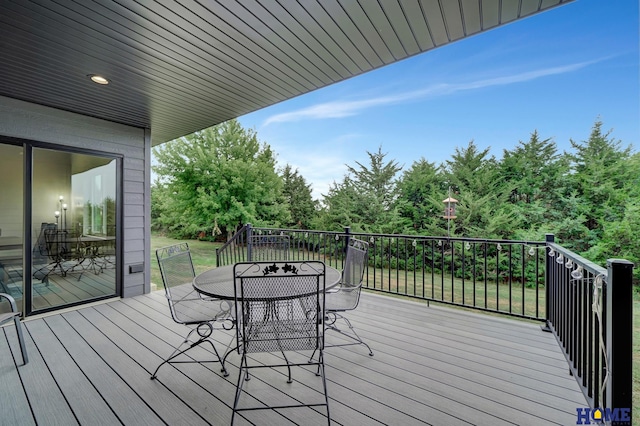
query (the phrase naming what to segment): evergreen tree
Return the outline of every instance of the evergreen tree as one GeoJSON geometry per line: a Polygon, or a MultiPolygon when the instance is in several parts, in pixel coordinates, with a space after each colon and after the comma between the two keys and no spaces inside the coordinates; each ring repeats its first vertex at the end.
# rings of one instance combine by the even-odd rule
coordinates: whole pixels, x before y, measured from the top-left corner
{"type": "Polygon", "coordinates": [[[356,161],[358,169],[347,165],[349,173],[351,173],[354,184],[364,193],[369,193],[375,195],[381,205],[382,211],[389,210],[396,197],[396,174],[403,169],[394,159],[385,163],[386,153],[382,153],[382,149],[380,146],[376,153],[367,152],[370,161],[368,167],[356,161]]]}
{"type": "Polygon", "coordinates": [[[441,167],[422,158],[413,163],[410,169],[405,171],[398,185],[398,198],[397,203],[400,215],[408,220],[408,228],[403,232],[431,235],[436,235],[441,229],[443,207],[442,202],[442,197],[447,191],[445,180],[441,167]]]}
{"type": "Polygon", "coordinates": [[[574,215],[583,218],[583,224],[589,231],[580,239],[566,243],[571,245],[576,251],[581,252],[596,244],[603,234],[604,223],[620,221],[624,216],[628,193],[625,184],[634,178],[630,164],[628,160],[631,154],[631,147],[622,148],[622,143],[610,137],[611,131],[602,133],[602,122],[598,120],[594,125],[588,140],[581,142],[570,141],[575,153],[566,155],[571,162],[570,186],[572,190],[580,201],[576,206],[574,215]]]}
{"type": "Polygon", "coordinates": [[[345,176],[342,182],[338,183],[334,181],[330,187],[328,193],[323,195],[323,207],[314,224],[315,229],[331,231],[342,231],[345,226],[351,226],[353,230],[361,231],[365,228],[364,219],[358,212],[362,210],[361,203],[361,195],[352,181],[348,176],[345,176]]]}
{"type": "Polygon", "coordinates": [[[499,186],[497,162],[493,156],[489,156],[490,146],[481,152],[472,140],[465,149],[456,147],[452,159],[445,162],[445,174],[453,192],[456,193],[462,190],[480,195],[485,195],[494,192],[499,186]]]}
{"type": "MultiPolygon", "coordinates": [[[[560,220],[565,217],[564,210],[566,210],[568,194],[567,183],[568,165],[565,157],[558,154],[556,144],[550,139],[541,140],[537,131],[534,131],[527,142],[520,141],[517,147],[512,150],[504,150],[504,154],[500,164],[500,176],[510,192],[509,200],[515,207],[514,211],[525,230],[539,230],[545,227],[546,223],[560,220]]],[[[543,233],[538,232],[539,239],[543,238],[543,233]]]]}
{"type": "Polygon", "coordinates": [[[636,283],[640,283],[640,159],[640,153],[636,153],[624,161],[629,174],[629,179],[625,182],[623,191],[625,195],[624,200],[621,206],[624,212],[618,220],[604,221],[602,225],[602,237],[584,255],[589,259],[602,265],[606,264],[607,259],[616,258],[623,258],[635,263],[634,276],[636,283]]]}
{"type": "MultiPolygon", "coordinates": [[[[451,222],[451,235],[481,238],[510,238],[520,225],[508,202],[510,193],[504,183],[499,174],[498,164],[493,156],[488,155],[490,148],[480,151],[472,140],[465,149],[456,148],[451,160],[446,160],[445,177],[452,190],[452,197],[458,199],[457,219],[451,222]]],[[[444,199],[449,194],[445,192],[444,199]]]]}
{"type": "Polygon", "coordinates": [[[382,153],[380,147],[377,153],[367,152],[371,163],[367,166],[356,161],[358,168],[347,165],[349,173],[343,179],[341,183],[334,183],[327,194],[323,198],[324,207],[319,218],[318,224],[327,227],[321,229],[334,230],[341,230],[346,226],[351,226],[353,230],[380,233],[396,232],[403,227],[403,221],[394,202],[396,197],[396,175],[402,168],[393,160],[385,162],[386,153],[382,153]]]}
{"type": "Polygon", "coordinates": [[[303,229],[308,229],[313,221],[316,214],[316,204],[313,199],[311,193],[311,185],[307,183],[303,176],[299,175],[298,170],[292,170],[291,166],[287,164],[282,171],[283,185],[283,192],[284,198],[288,204],[290,209],[291,220],[287,225],[290,227],[295,227],[303,229]]]}

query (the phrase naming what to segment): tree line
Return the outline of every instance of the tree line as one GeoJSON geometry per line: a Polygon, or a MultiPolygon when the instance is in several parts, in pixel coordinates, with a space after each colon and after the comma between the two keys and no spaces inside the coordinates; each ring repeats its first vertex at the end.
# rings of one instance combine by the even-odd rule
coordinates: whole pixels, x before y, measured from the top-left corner
{"type": "MultiPolygon", "coordinates": [[[[300,173],[289,165],[278,169],[275,154],[267,143],[260,142],[254,130],[243,128],[235,119],[154,148],[156,180],[152,183],[152,228],[175,238],[226,239],[245,223],[261,226],[340,231],[347,225],[357,232],[439,236],[444,235],[490,239],[543,240],[546,233],[553,233],[558,243],[601,265],[609,258],[624,258],[638,265],[640,258],[640,154],[612,137],[611,131],[603,131],[601,120],[595,121],[587,141],[570,141],[571,151],[559,152],[552,138],[543,139],[535,130],[526,142],[519,141],[513,149],[504,149],[502,159],[497,159],[471,141],[466,147],[458,147],[450,158],[439,165],[422,157],[406,169],[381,150],[367,152],[368,163],[347,164],[348,172],[339,180],[334,182],[320,200],[313,200],[311,186],[300,173]],[[443,218],[444,200],[449,194],[458,201],[456,218],[449,223],[443,218]]],[[[640,268],[636,267],[634,276],[640,278],[640,268]]]]}

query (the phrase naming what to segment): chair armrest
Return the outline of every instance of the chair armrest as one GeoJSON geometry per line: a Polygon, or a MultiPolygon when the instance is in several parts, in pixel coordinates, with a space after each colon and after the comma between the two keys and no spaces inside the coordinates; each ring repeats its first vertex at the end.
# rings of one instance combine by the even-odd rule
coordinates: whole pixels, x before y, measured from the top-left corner
{"type": "Polygon", "coordinates": [[[0,299],[3,298],[7,299],[9,302],[10,303],[12,312],[18,312],[17,307],[15,300],[11,295],[4,293],[0,293],[0,299]]]}

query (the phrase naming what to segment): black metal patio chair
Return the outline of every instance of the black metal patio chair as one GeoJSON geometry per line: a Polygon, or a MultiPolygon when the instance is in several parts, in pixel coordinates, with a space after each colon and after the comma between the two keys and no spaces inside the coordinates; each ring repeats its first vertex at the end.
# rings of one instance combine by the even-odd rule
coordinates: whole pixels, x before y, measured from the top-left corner
{"type": "Polygon", "coordinates": [[[368,344],[362,340],[347,317],[342,314],[357,308],[359,302],[363,277],[366,266],[369,244],[364,241],[353,238],[351,238],[348,245],[346,255],[341,281],[339,286],[327,291],[325,298],[326,314],[325,329],[337,332],[346,337],[351,341],[347,343],[335,344],[328,345],[325,347],[332,347],[354,345],[361,344],[367,347],[370,356],[373,356],[373,352],[368,344]],[[336,323],[339,320],[343,320],[348,327],[348,330],[339,329],[336,323]]]}
{"type": "Polygon", "coordinates": [[[228,376],[223,360],[211,338],[214,329],[222,329],[230,330],[232,326],[231,313],[231,305],[228,301],[218,300],[203,297],[193,289],[192,284],[195,274],[190,251],[187,242],[161,248],[156,251],[157,258],[169,307],[173,320],[190,328],[190,330],[180,345],[176,346],[171,354],[156,369],[150,379],[155,379],[158,371],[164,364],[220,362],[223,375],[228,376]],[[184,357],[176,359],[188,351],[199,346],[205,342],[211,345],[216,359],[200,360],[184,357]]]}
{"type": "Polygon", "coordinates": [[[6,299],[10,305],[11,312],[0,313],[0,325],[3,325],[13,320],[15,325],[23,361],[23,365],[26,365],[28,362],[28,357],[20,319],[21,312],[18,311],[17,306],[15,300],[10,294],[0,293],[0,302],[4,299],[6,299]]]}
{"type": "Polygon", "coordinates": [[[285,408],[326,406],[327,420],[330,425],[329,408],[323,355],[324,331],[322,320],[324,313],[325,264],[317,261],[279,262],[242,262],[234,266],[237,349],[241,357],[236,393],[233,406],[232,425],[237,412],[249,410],[280,409],[285,408]],[[318,366],[316,375],[321,376],[324,398],[322,402],[304,403],[298,400],[292,404],[270,405],[239,407],[244,383],[250,379],[249,370],[260,368],[287,367],[288,375],[287,383],[292,383],[291,366],[302,366],[306,368],[310,365],[318,366]],[[283,361],[269,362],[272,358],[261,358],[257,361],[248,354],[265,353],[282,354],[283,361]],[[301,351],[318,351],[319,355],[317,361],[307,361],[307,357],[297,353],[301,351]],[[289,303],[295,300],[305,301],[302,303],[289,303]]]}

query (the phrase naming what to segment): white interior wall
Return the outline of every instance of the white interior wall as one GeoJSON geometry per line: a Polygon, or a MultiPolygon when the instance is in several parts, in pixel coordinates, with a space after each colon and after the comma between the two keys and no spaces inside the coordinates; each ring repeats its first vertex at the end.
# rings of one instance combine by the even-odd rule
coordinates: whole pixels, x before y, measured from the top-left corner
{"type": "Polygon", "coordinates": [[[0,149],[0,172],[1,176],[0,193],[0,236],[6,237],[11,236],[20,237],[23,233],[23,204],[22,200],[23,186],[23,162],[22,147],[4,145],[0,149]]]}

